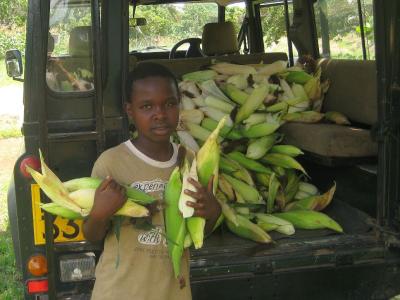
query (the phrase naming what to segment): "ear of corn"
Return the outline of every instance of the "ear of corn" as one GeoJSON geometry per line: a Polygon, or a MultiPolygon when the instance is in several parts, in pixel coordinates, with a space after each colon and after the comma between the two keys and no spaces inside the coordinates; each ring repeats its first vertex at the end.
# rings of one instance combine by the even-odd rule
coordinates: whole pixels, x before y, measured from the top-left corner
{"type": "Polygon", "coordinates": [[[165,217],[167,241],[169,253],[172,260],[175,277],[179,277],[181,268],[181,259],[184,247],[184,242],[186,234],[186,225],[183,217],[179,210],[178,206],[182,187],[181,175],[178,167],[176,167],[172,173],[165,189],[165,202],[166,206],[165,211],[165,217]]]}
{"type": "Polygon", "coordinates": [[[328,216],[320,212],[309,210],[297,210],[293,211],[290,211],[282,213],[277,213],[273,215],[291,222],[295,228],[306,229],[317,229],[328,228],[338,232],[343,232],[342,227],[335,221],[328,216]]]}
{"type": "MultiPolygon", "coordinates": [[[[82,209],[81,214],[86,217],[89,214],[94,202],[95,194],[95,189],[81,189],[70,193],[69,196],[72,200],[75,203],[82,209]]],[[[128,198],[124,205],[114,214],[116,215],[120,215],[132,217],[144,217],[149,215],[147,208],[134,202],[132,199],[128,198]]]]}
{"type": "Polygon", "coordinates": [[[218,186],[222,193],[226,195],[228,201],[234,201],[235,198],[234,191],[231,185],[224,177],[220,175],[219,178],[218,182],[218,186]]]}
{"type": "Polygon", "coordinates": [[[222,62],[224,63],[220,63],[214,64],[211,67],[211,68],[221,74],[232,75],[242,74],[246,75],[258,73],[254,67],[246,65],[241,65],[228,63],[222,62]]]}
{"type": "Polygon", "coordinates": [[[235,106],[223,100],[221,100],[213,96],[209,96],[204,99],[205,103],[208,107],[212,107],[221,111],[229,114],[233,109],[234,107],[235,106]]]}
{"type": "Polygon", "coordinates": [[[291,169],[287,169],[286,171],[287,177],[287,183],[284,190],[286,203],[289,203],[293,199],[296,194],[297,193],[300,179],[300,177],[296,175],[295,171],[291,169]]]}
{"type": "Polygon", "coordinates": [[[188,122],[194,123],[199,125],[204,118],[204,114],[201,110],[195,109],[190,109],[188,110],[180,110],[180,112],[179,117],[181,121],[185,123],[188,122]]]}
{"type": "MultiPolygon", "coordinates": [[[[86,177],[79,178],[73,179],[63,182],[64,187],[69,191],[67,192],[73,192],[82,189],[96,189],[101,185],[102,180],[98,178],[86,177]]],[[[153,203],[155,200],[155,198],[148,194],[142,191],[132,187],[126,186],[128,185],[123,185],[126,190],[126,196],[136,203],[143,205],[147,205],[153,203]]]]}
{"type": "Polygon", "coordinates": [[[256,161],[246,157],[243,153],[235,151],[228,154],[228,157],[234,160],[244,167],[250,170],[255,171],[261,173],[272,174],[271,170],[260,163],[256,161]]]}
{"type": "Polygon", "coordinates": [[[284,101],[279,102],[275,104],[269,106],[265,109],[269,112],[278,112],[283,111],[289,108],[289,107],[296,106],[305,101],[304,100],[304,99],[300,97],[293,97],[295,98],[291,98],[284,101]]]}
{"type": "Polygon", "coordinates": [[[183,216],[183,218],[188,218],[192,216],[194,212],[194,209],[186,204],[188,202],[195,202],[197,201],[185,193],[186,189],[191,191],[196,192],[196,188],[187,180],[192,177],[194,180],[198,180],[197,176],[196,167],[196,159],[194,158],[191,165],[189,165],[189,162],[186,158],[182,167],[182,188],[180,193],[179,204],[179,209],[183,216]]]}
{"type": "Polygon", "coordinates": [[[253,223],[246,218],[240,215],[236,215],[237,220],[238,224],[237,226],[228,219],[226,219],[226,223],[230,231],[243,238],[249,239],[257,242],[264,243],[270,243],[272,240],[270,236],[262,229],[257,225],[253,223]]]}
{"type": "MultiPolygon", "coordinates": [[[[236,140],[242,138],[242,136],[240,132],[236,129],[226,126],[225,126],[221,129],[220,134],[221,136],[229,139],[236,140]]],[[[201,124],[202,127],[208,129],[206,130],[213,131],[217,127],[218,123],[218,122],[210,118],[204,118],[201,124]]]]}
{"type": "Polygon", "coordinates": [[[254,90],[250,95],[246,101],[239,109],[236,115],[235,119],[235,123],[238,124],[239,123],[250,116],[263,102],[263,101],[268,94],[269,90],[269,86],[267,84],[263,84],[256,88],[254,90]]]}
{"type": "Polygon", "coordinates": [[[263,186],[267,188],[269,187],[270,179],[271,175],[269,174],[261,173],[255,173],[256,181],[263,186]]]}
{"type": "Polygon", "coordinates": [[[256,216],[257,220],[257,224],[262,228],[267,231],[274,230],[283,234],[290,235],[294,234],[295,230],[292,224],[289,222],[283,219],[270,214],[263,214],[257,213],[256,216]]]}
{"type": "Polygon", "coordinates": [[[328,111],[330,112],[326,112],[324,116],[326,120],[328,120],[334,123],[341,125],[348,125],[352,124],[350,122],[345,115],[339,112],[333,111],[328,111]]]}
{"type": "Polygon", "coordinates": [[[248,184],[249,185],[254,187],[255,185],[255,184],[252,177],[250,173],[246,168],[242,167],[237,171],[233,172],[231,175],[237,179],[241,180],[248,184]]]}
{"type": "Polygon", "coordinates": [[[301,171],[305,174],[307,175],[306,171],[304,169],[293,157],[287,155],[276,153],[269,153],[263,157],[262,161],[267,163],[285,168],[289,168],[296,169],[301,171]]]}
{"type": "MultiPolygon", "coordinates": [[[[220,151],[218,142],[218,138],[221,128],[225,125],[226,118],[223,118],[219,123],[217,127],[210,135],[198,152],[196,156],[197,162],[197,169],[198,181],[205,187],[207,187],[209,180],[213,176],[213,190],[214,195],[218,186],[218,171],[219,165],[220,151]]],[[[190,233],[192,240],[196,249],[202,248],[204,237],[204,233],[205,219],[200,217],[192,217],[187,219],[187,228],[190,233]]]]}
{"type": "Polygon", "coordinates": [[[287,66],[287,62],[285,61],[277,61],[270,64],[265,64],[267,65],[261,66],[258,70],[258,74],[265,75],[263,76],[268,76],[279,73],[285,70],[287,66]]]}
{"type": "Polygon", "coordinates": [[[207,139],[211,133],[212,132],[208,130],[199,125],[190,122],[186,122],[185,125],[185,126],[193,137],[201,141],[203,141],[207,140],[207,139]]]}
{"type": "Polygon", "coordinates": [[[291,145],[274,145],[276,146],[272,146],[270,152],[273,153],[278,153],[288,155],[292,157],[295,157],[304,154],[298,147],[291,145]]]}
{"type": "Polygon", "coordinates": [[[283,116],[282,119],[287,121],[290,122],[312,123],[316,123],[320,121],[324,116],[324,114],[314,111],[304,111],[302,112],[297,112],[289,113],[283,116]]]}
{"type": "Polygon", "coordinates": [[[242,181],[230,176],[226,174],[222,174],[222,178],[223,177],[230,183],[234,190],[240,194],[246,202],[251,203],[262,203],[262,199],[261,196],[257,190],[257,189],[247,184],[242,181]]]}
{"type": "Polygon", "coordinates": [[[189,81],[200,82],[212,79],[216,77],[218,73],[213,70],[204,70],[202,71],[197,71],[189,73],[184,74],[181,78],[185,81],[189,81]]]}
{"type": "Polygon", "coordinates": [[[235,86],[231,84],[227,84],[225,87],[225,90],[224,90],[229,97],[235,102],[240,105],[243,105],[246,101],[249,96],[247,93],[239,89],[235,86]]]}
{"type": "Polygon", "coordinates": [[[196,152],[199,150],[199,146],[196,141],[191,134],[190,135],[187,131],[177,130],[177,134],[179,138],[180,144],[184,146],[185,148],[189,149],[194,152],[196,152]]]}
{"type": "Polygon", "coordinates": [[[336,182],[328,191],[321,195],[314,195],[308,196],[295,202],[293,202],[289,204],[285,207],[285,211],[298,210],[311,210],[320,211],[324,209],[329,205],[333,198],[336,188],[336,182]]]}
{"type": "Polygon", "coordinates": [[[238,75],[233,75],[228,78],[227,81],[228,84],[231,84],[235,86],[239,89],[243,90],[248,87],[248,74],[236,74],[238,75]]]}
{"type": "Polygon", "coordinates": [[[204,113],[205,115],[214,120],[218,122],[219,122],[224,118],[226,118],[225,125],[231,127],[233,126],[233,123],[228,114],[222,111],[212,107],[202,107],[200,108],[204,113]]]}
{"type": "Polygon", "coordinates": [[[250,127],[249,128],[242,131],[242,135],[245,137],[250,138],[257,138],[269,135],[273,133],[280,127],[280,123],[260,123],[262,124],[257,124],[250,127]]]}
{"type": "Polygon", "coordinates": [[[51,214],[60,216],[61,217],[72,220],[79,219],[83,219],[84,217],[80,214],[76,212],[62,206],[56,203],[45,203],[40,205],[41,209],[42,209],[51,214]]]}
{"type": "Polygon", "coordinates": [[[295,83],[303,85],[313,78],[313,76],[309,74],[304,71],[289,71],[288,75],[286,76],[286,80],[290,83],[295,83]]]}
{"type": "Polygon", "coordinates": [[[276,134],[270,134],[272,135],[265,136],[255,140],[251,142],[250,143],[247,149],[246,156],[247,157],[251,159],[255,159],[255,160],[259,159],[265,155],[273,146],[276,140],[277,136],[276,134]]]}
{"type": "Polygon", "coordinates": [[[254,125],[266,122],[267,118],[267,113],[254,113],[249,116],[249,117],[242,121],[248,127],[250,127],[254,125]]]}
{"type": "Polygon", "coordinates": [[[272,173],[272,175],[270,177],[269,185],[268,190],[267,209],[267,213],[272,213],[274,208],[275,200],[278,190],[280,186],[279,182],[276,178],[275,173],[272,173]]]}
{"type": "Polygon", "coordinates": [[[299,182],[299,188],[298,186],[299,191],[302,191],[310,195],[316,195],[318,194],[318,190],[316,186],[312,184],[302,181],[299,182]]]}

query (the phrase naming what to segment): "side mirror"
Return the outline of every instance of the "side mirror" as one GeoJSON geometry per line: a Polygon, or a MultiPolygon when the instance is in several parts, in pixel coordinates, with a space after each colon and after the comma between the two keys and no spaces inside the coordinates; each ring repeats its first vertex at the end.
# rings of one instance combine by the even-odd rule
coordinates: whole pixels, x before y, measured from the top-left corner
{"type": "Polygon", "coordinates": [[[13,78],[20,77],[22,76],[23,72],[22,56],[20,51],[18,50],[8,50],[5,55],[5,59],[7,74],[8,76],[13,78]]]}
{"type": "Polygon", "coordinates": [[[132,27],[144,26],[147,25],[147,22],[146,18],[130,18],[129,21],[129,26],[132,27]]]}

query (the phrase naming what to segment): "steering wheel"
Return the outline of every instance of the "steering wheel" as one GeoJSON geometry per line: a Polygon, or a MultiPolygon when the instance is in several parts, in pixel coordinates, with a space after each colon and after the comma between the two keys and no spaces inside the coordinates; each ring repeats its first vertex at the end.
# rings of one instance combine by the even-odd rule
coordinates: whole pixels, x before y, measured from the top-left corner
{"type": "Polygon", "coordinates": [[[185,58],[192,57],[199,57],[204,56],[200,48],[201,40],[200,38],[187,38],[176,43],[170,51],[169,55],[169,59],[174,59],[176,56],[177,49],[182,45],[186,43],[189,43],[189,47],[185,54],[185,58]]]}

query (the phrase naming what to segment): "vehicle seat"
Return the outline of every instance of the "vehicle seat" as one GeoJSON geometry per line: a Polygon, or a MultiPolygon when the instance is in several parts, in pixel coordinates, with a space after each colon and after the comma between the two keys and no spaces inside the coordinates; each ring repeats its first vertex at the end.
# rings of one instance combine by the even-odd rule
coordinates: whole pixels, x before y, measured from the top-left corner
{"type": "Polygon", "coordinates": [[[70,56],[81,57],[87,57],[92,56],[92,49],[91,45],[92,35],[91,26],[79,26],[72,29],[70,33],[69,44],[69,52],[70,56]]]}
{"type": "Polygon", "coordinates": [[[221,23],[209,23],[204,26],[202,36],[202,50],[205,56],[215,56],[222,55],[239,53],[239,49],[238,45],[237,36],[234,26],[232,22],[225,22],[221,23]]]}
{"type": "Polygon", "coordinates": [[[334,160],[340,160],[340,164],[352,164],[362,158],[375,157],[378,151],[377,143],[372,140],[370,130],[377,119],[377,97],[376,66],[374,61],[347,60],[325,59],[319,62],[323,75],[330,80],[330,85],[323,104],[322,112],[337,111],[346,115],[351,122],[352,126],[343,126],[332,124],[317,124],[287,123],[280,129],[285,135],[285,142],[297,146],[315,156],[319,156],[324,164],[335,164],[334,160]]]}

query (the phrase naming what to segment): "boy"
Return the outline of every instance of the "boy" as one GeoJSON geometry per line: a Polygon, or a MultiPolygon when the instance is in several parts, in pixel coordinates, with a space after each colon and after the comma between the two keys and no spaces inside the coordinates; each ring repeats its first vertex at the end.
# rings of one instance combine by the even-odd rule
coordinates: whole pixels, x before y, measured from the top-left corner
{"type": "MultiPolygon", "coordinates": [[[[92,177],[106,178],[96,192],[93,208],[83,227],[84,236],[90,241],[100,241],[104,238],[104,250],[99,260],[96,270],[96,281],[91,299],[136,299],[140,300],[175,299],[191,299],[189,279],[189,254],[186,250],[182,259],[182,280],[175,279],[164,236],[164,221],[162,207],[152,215],[152,224],[156,227],[151,230],[142,230],[135,228],[129,220],[124,220],[120,230],[120,237],[118,242],[112,229],[108,231],[111,217],[126,201],[125,191],[117,182],[139,188],[163,201],[164,187],[177,162],[178,146],[170,142],[170,137],[177,127],[179,115],[179,92],[176,80],[171,72],[163,66],[152,63],[141,63],[128,75],[126,112],[133,121],[138,132],[138,136],[104,152],[97,160],[92,171],[92,177]],[[119,263],[116,267],[116,261],[119,254],[119,263]]],[[[187,203],[195,209],[195,215],[204,217],[206,221],[205,232],[210,233],[221,211],[220,207],[212,193],[212,183],[203,188],[197,181],[192,181],[198,192],[186,192],[197,199],[197,203],[187,203]]]]}

